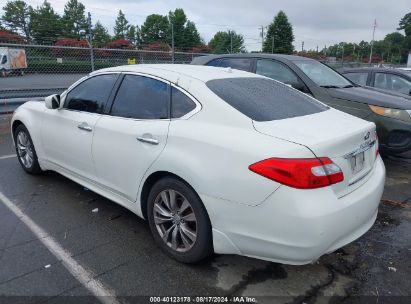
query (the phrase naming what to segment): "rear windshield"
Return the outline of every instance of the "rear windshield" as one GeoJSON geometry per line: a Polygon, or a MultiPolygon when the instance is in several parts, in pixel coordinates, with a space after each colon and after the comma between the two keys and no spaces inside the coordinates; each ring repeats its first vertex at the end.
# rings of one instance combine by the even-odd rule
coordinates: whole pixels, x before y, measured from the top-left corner
{"type": "Polygon", "coordinates": [[[269,79],[243,77],[245,78],[228,78],[211,80],[206,83],[207,87],[222,99],[236,109],[253,120],[258,121],[271,121],[319,113],[328,109],[327,107],[304,94],[292,89],[285,85],[269,79]]]}

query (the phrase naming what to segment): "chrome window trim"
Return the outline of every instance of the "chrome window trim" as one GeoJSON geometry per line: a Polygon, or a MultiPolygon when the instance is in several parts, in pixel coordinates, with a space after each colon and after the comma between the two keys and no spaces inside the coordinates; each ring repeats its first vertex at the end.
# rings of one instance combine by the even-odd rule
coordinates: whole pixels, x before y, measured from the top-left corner
{"type": "MultiPolygon", "coordinates": [[[[60,110],[70,111],[75,112],[93,114],[102,116],[106,116],[113,117],[130,120],[141,121],[153,121],[176,120],[185,120],[191,117],[197,113],[202,109],[202,105],[195,97],[185,90],[174,83],[166,79],[153,75],[147,73],[127,71],[106,71],[102,72],[93,72],[79,79],[60,95],[61,97],[61,103],[59,109],[60,110]],[[85,111],[74,110],[65,108],[64,105],[66,97],[72,90],[85,81],[93,77],[107,74],[132,75],[147,77],[153,79],[160,81],[167,84],[171,87],[173,87],[180,91],[188,97],[195,103],[196,107],[192,110],[181,117],[177,118],[171,118],[159,119],[144,119],[130,118],[118,116],[102,113],[93,113],[85,111]]],[[[170,115],[171,113],[171,107],[170,109],[170,115]]],[[[170,95],[171,97],[171,90],[170,95]]]]}

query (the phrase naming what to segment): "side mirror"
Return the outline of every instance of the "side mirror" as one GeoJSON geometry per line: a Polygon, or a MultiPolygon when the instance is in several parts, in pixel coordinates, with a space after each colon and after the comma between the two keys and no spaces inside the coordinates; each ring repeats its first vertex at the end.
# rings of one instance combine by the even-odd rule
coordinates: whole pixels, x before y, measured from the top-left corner
{"type": "Polygon", "coordinates": [[[48,96],[45,98],[45,102],[46,108],[51,109],[58,109],[60,106],[60,95],[56,94],[55,94],[48,96]]]}
{"type": "Polygon", "coordinates": [[[409,94],[411,97],[411,90],[410,88],[409,94]]]}

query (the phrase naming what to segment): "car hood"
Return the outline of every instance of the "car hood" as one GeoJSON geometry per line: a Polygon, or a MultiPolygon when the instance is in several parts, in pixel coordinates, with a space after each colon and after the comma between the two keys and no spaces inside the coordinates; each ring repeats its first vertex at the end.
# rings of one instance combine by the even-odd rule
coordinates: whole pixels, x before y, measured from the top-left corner
{"type": "Polygon", "coordinates": [[[392,95],[361,87],[353,87],[351,88],[340,88],[342,89],[333,88],[327,89],[328,94],[335,98],[364,103],[384,107],[411,110],[411,100],[406,98],[392,95]]]}

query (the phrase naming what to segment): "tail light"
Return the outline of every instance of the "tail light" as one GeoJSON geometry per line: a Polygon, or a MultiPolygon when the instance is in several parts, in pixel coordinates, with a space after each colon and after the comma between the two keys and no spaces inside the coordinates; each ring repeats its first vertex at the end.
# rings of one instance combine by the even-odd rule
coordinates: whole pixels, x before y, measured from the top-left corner
{"type": "Polygon", "coordinates": [[[302,189],[313,189],[328,186],[343,181],[344,179],[343,173],[340,168],[327,157],[322,157],[320,158],[304,158],[300,159],[274,158],[267,159],[253,164],[249,166],[249,169],[254,172],[265,177],[291,187],[302,189]]]}

